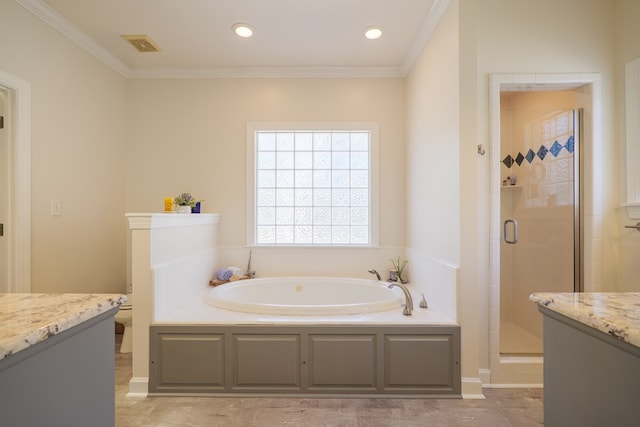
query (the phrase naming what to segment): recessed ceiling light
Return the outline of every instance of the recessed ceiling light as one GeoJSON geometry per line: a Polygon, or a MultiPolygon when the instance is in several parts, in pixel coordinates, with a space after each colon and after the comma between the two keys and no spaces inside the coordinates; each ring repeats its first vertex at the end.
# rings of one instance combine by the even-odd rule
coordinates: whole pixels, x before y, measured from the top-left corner
{"type": "Polygon", "coordinates": [[[240,37],[247,38],[252,36],[253,34],[253,29],[250,25],[242,23],[237,23],[232,26],[232,31],[233,29],[234,33],[240,37]]]}
{"type": "Polygon", "coordinates": [[[374,40],[380,38],[382,35],[382,31],[381,27],[376,26],[372,26],[365,29],[365,36],[367,39],[374,40]]]}

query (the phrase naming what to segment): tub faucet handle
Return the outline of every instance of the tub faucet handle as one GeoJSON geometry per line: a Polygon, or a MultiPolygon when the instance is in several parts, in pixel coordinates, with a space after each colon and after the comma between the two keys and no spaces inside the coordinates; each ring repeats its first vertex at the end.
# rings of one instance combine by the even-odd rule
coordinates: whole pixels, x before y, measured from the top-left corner
{"type": "Polygon", "coordinates": [[[419,305],[422,308],[428,308],[428,305],[425,297],[423,293],[422,294],[422,299],[419,305]]]}

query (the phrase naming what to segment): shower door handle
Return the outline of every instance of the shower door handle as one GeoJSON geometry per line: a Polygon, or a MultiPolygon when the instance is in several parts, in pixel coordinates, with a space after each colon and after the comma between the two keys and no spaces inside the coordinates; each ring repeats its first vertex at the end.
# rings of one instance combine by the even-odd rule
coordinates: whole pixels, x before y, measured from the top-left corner
{"type": "Polygon", "coordinates": [[[510,220],[505,220],[503,229],[504,241],[508,244],[516,244],[518,241],[518,224],[517,220],[516,220],[508,219],[510,220]],[[509,224],[512,224],[513,233],[511,238],[508,237],[509,224]]]}

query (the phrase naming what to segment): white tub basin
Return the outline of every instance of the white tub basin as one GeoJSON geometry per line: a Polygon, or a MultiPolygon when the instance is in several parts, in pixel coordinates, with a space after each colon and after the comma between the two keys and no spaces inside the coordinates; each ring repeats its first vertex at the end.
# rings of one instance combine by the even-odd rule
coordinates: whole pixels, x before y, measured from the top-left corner
{"type": "Polygon", "coordinates": [[[403,292],[397,288],[389,289],[386,283],[368,279],[361,279],[326,277],[278,277],[276,278],[262,278],[232,282],[212,288],[206,296],[207,303],[216,307],[234,311],[276,315],[329,315],[356,314],[396,310],[404,303],[403,292]]]}

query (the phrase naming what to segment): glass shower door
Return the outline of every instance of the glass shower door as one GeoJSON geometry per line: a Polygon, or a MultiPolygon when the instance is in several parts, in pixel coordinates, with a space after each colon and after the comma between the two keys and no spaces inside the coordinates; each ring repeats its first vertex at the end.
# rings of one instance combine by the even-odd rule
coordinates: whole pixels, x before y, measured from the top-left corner
{"type": "Polygon", "coordinates": [[[527,94],[519,93],[517,102],[506,102],[507,107],[501,112],[502,184],[500,196],[502,231],[500,250],[500,353],[511,355],[536,355],[542,353],[542,319],[535,306],[527,300],[532,292],[574,292],[580,268],[575,268],[581,257],[575,253],[579,246],[579,159],[578,148],[579,110],[559,110],[540,106],[539,94],[535,102],[524,102],[527,94]]]}

